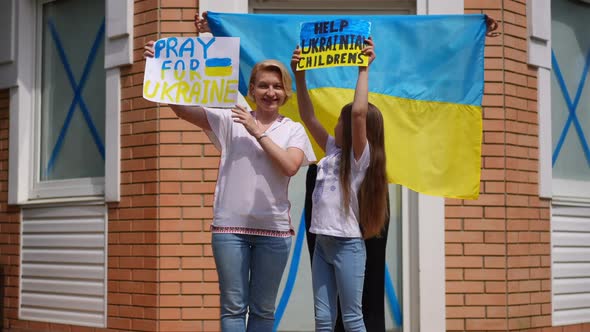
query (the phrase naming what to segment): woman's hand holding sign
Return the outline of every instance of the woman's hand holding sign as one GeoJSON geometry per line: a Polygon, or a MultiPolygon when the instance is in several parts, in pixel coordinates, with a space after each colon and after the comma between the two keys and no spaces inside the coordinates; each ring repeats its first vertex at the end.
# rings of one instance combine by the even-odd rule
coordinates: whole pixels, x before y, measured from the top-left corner
{"type": "Polygon", "coordinates": [[[148,58],[153,58],[154,56],[154,41],[152,40],[150,40],[145,44],[144,49],[144,57],[148,58]]]}
{"type": "Polygon", "coordinates": [[[201,18],[197,12],[194,17],[194,24],[196,28],[196,31],[198,34],[203,33],[211,33],[211,31],[208,24],[207,16],[208,12],[203,12],[201,18]]]}

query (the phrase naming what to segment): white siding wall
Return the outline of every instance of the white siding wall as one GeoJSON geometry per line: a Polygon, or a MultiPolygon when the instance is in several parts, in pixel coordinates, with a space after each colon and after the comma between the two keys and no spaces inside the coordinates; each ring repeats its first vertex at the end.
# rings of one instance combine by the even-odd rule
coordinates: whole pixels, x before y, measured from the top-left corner
{"type": "Polygon", "coordinates": [[[83,205],[60,207],[27,208],[22,210],[22,252],[21,259],[20,318],[24,319],[90,326],[106,327],[106,235],[107,208],[103,205],[83,205]]]}
{"type": "Polygon", "coordinates": [[[587,322],[590,315],[590,207],[583,208],[554,205],[552,212],[552,228],[551,232],[552,254],[552,285],[553,307],[553,325],[563,325],[587,322]]]}

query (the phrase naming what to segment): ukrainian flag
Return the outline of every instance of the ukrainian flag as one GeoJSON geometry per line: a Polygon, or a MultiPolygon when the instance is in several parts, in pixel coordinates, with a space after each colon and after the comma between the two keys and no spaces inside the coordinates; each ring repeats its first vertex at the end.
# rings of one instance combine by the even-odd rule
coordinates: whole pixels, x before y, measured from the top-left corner
{"type": "MultiPolygon", "coordinates": [[[[371,33],[376,46],[377,58],[371,66],[369,87],[370,93],[369,100],[382,111],[385,122],[387,169],[391,182],[400,184],[420,193],[455,198],[476,199],[479,193],[481,161],[482,119],[482,102],[484,78],[484,49],[486,30],[485,15],[379,16],[358,16],[358,18],[371,22],[371,33]]],[[[351,18],[340,15],[321,15],[233,14],[208,12],[208,22],[215,36],[240,36],[240,93],[246,94],[249,75],[254,64],[262,59],[277,58],[289,67],[292,53],[299,40],[300,23],[307,22],[351,18]]],[[[307,71],[308,88],[319,119],[329,130],[335,126],[342,106],[352,101],[358,69],[351,67],[333,67],[307,71]]],[[[296,98],[292,98],[281,110],[284,115],[299,121],[296,98]]],[[[315,146],[316,154],[320,156],[320,150],[315,146]]]]}

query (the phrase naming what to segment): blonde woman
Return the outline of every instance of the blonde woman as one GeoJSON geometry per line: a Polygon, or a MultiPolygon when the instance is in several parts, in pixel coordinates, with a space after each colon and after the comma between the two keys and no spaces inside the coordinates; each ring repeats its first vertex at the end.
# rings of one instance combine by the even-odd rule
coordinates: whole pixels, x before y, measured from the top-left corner
{"type": "MultiPolygon", "coordinates": [[[[245,331],[259,332],[272,331],[274,323],[275,302],[281,278],[289,256],[293,231],[289,214],[290,204],[287,193],[289,180],[301,167],[315,160],[311,144],[302,125],[281,115],[279,109],[292,94],[292,79],[286,67],[277,60],[264,60],[255,65],[250,76],[248,96],[255,104],[255,110],[249,110],[246,105],[237,105],[232,109],[216,109],[199,106],[169,105],[177,116],[205,130],[215,145],[221,152],[221,160],[215,194],[213,223],[211,227],[213,252],[219,279],[221,310],[221,329],[228,332],[245,331]]],[[[153,41],[146,43],[144,55],[153,58],[153,41]]]]}

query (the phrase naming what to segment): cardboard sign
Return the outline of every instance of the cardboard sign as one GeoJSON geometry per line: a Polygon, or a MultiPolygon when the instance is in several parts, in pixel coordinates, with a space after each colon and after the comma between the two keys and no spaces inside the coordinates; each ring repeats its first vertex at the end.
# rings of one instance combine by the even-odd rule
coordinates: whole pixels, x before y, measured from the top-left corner
{"type": "Polygon", "coordinates": [[[158,40],[154,45],[154,58],[146,58],[146,63],[143,90],[143,97],[148,100],[157,102],[184,105],[197,105],[219,107],[231,107],[236,104],[238,91],[239,55],[239,38],[235,37],[171,37],[158,40]]]}
{"type": "Polygon", "coordinates": [[[305,70],[315,68],[342,66],[368,66],[368,58],[360,52],[366,46],[364,42],[370,36],[371,23],[367,21],[354,19],[336,19],[336,20],[302,23],[300,35],[301,60],[297,66],[297,70],[305,70]]]}

